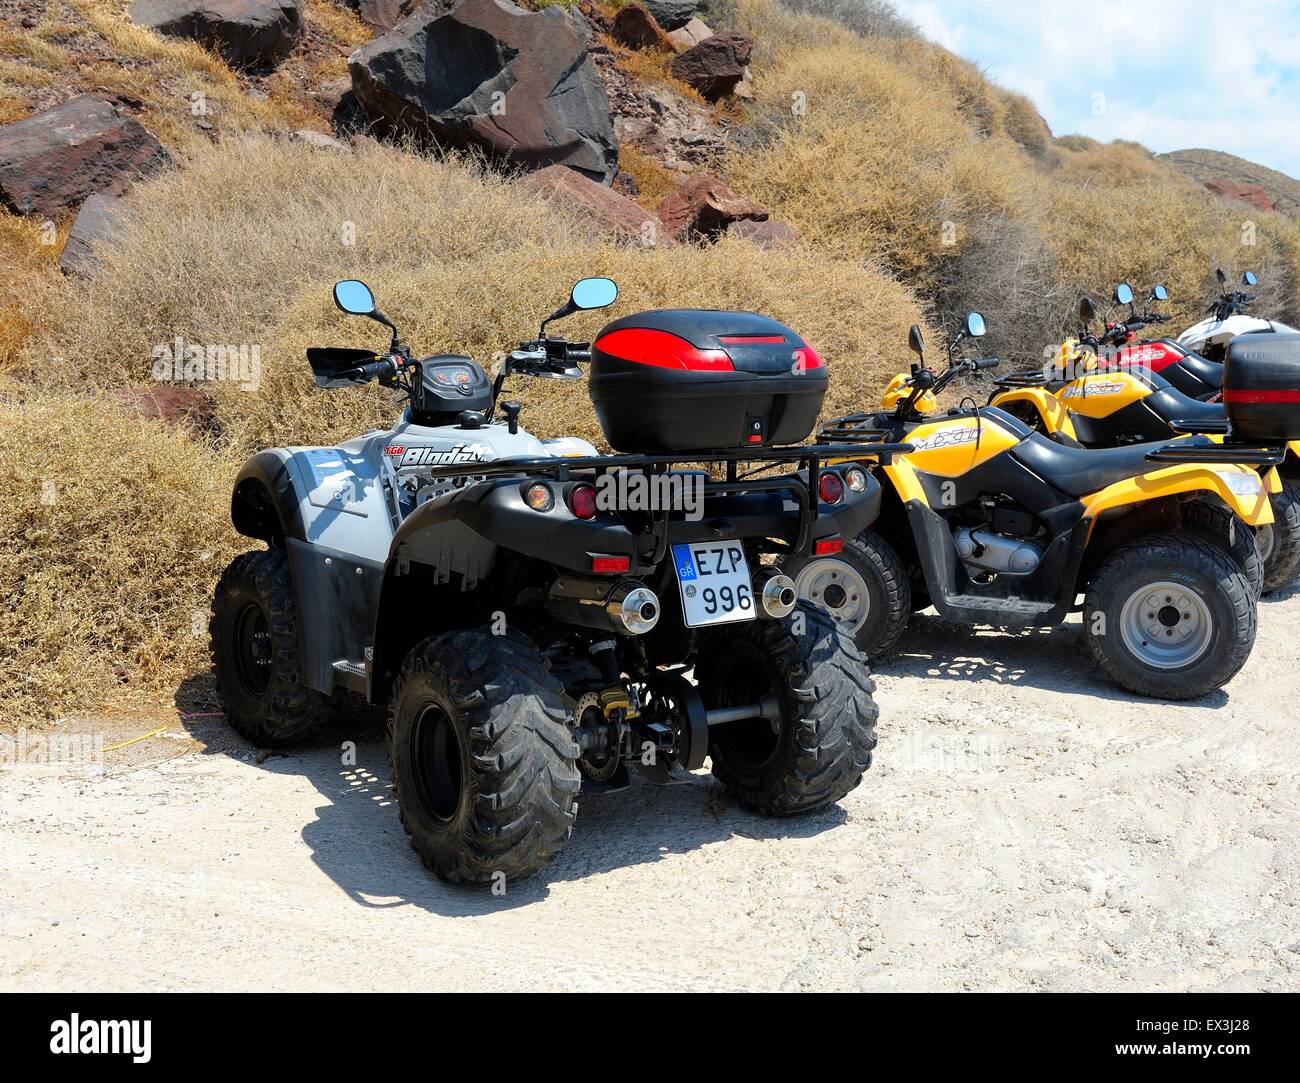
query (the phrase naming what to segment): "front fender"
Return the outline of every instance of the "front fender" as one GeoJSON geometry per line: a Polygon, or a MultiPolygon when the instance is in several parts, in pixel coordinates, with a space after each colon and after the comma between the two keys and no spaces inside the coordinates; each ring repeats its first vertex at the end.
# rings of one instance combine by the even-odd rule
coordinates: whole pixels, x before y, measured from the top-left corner
{"type": "Polygon", "coordinates": [[[1020,402],[1029,404],[1040,416],[1046,433],[1051,434],[1059,433],[1077,441],[1077,436],[1069,411],[1057,397],[1044,388],[1017,388],[995,394],[989,404],[1005,409],[1009,404],[1020,402]]]}
{"type": "Polygon", "coordinates": [[[1084,506],[1083,516],[1093,520],[1106,511],[1155,499],[1202,491],[1216,496],[1248,524],[1255,527],[1267,525],[1274,521],[1268,494],[1269,486],[1256,470],[1238,464],[1177,464],[1117,482],[1081,499],[1084,506]]]}

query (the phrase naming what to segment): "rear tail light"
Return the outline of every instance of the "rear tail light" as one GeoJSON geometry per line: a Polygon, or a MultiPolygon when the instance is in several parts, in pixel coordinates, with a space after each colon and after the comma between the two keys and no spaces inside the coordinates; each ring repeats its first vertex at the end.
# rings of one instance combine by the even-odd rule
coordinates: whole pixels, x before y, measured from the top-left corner
{"type": "Polygon", "coordinates": [[[816,351],[808,344],[794,351],[793,358],[794,362],[792,369],[796,374],[813,369],[823,368],[824,363],[816,351]]]}
{"type": "Polygon", "coordinates": [[[835,504],[840,502],[843,496],[844,484],[838,473],[834,472],[826,472],[821,474],[818,485],[818,491],[821,501],[830,504],[835,504]]]}
{"type": "Polygon", "coordinates": [[[817,540],[814,544],[814,554],[819,556],[836,554],[842,551],[844,546],[844,542],[842,538],[835,537],[817,540]]]}
{"type": "Polygon", "coordinates": [[[570,509],[577,518],[585,520],[594,519],[597,513],[596,492],[595,488],[589,485],[578,485],[570,490],[567,498],[570,509]]]}

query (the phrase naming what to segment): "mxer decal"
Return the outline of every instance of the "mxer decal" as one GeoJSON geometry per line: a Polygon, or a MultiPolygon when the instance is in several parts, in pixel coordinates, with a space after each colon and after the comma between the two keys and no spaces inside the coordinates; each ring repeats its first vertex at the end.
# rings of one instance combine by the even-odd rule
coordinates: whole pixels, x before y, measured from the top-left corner
{"type": "Polygon", "coordinates": [[[1124,393],[1127,389],[1127,385],[1123,382],[1112,382],[1090,381],[1082,384],[1072,385],[1064,389],[1061,394],[1062,398],[1098,397],[1124,393]]]}
{"type": "Polygon", "coordinates": [[[913,445],[914,452],[926,451],[959,445],[977,440],[979,436],[979,427],[964,427],[945,429],[925,438],[908,441],[913,445]]]}

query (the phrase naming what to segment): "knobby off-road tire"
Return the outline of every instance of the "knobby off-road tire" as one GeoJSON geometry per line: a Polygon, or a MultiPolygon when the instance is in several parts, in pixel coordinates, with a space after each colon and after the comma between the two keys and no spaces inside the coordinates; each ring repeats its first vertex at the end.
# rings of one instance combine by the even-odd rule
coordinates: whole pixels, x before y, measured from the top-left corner
{"type": "Polygon", "coordinates": [[[751,719],[710,727],[710,752],[714,777],[739,801],[769,816],[808,812],[835,803],[857,786],[872,760],[878,711],[866,660],[849,635],[820,608],[800,601],[793,615],[779,621],[762,620],[709,634],[694,671],[707,708],[738,706],[775,693],[781,708],[777,733],[767,719],[751,719]],[[803,634],[794,633],[798,617],[802,617],[803,634]]]}
{"type": "Polygon", "coordinates": [[[533,874],[555,856],[569,836],[577,811],[579,748],[570,731],[563,687],[549,671],[536,647],[521,638],[474,630],[445,633],[422,641],[406,657],[393,689],[389,727],[390,764],[403,826],[426,867],[450,883],[487,882],[499,874],[511,881],[533,874]]]}
{"type": "Polygon", "coordinates": [[[1290,481],[1284,479],[1282,490],[1269,496],[1275,520],[1269,529],[1268,540],[1263,562],[1263,593],[1269,593],[1287,586],[1300,574],[1300,490],[1290,481]]]}
{"type": "Polygon", "coordinates": [[[1265,565],[1255,541],[1255,534],[1248,524],[1225,506],[1196,499],[1183,505],[1183,526],[1187,532],[1223,546],[1242,568],[1257,599],[1266,587],[1265,565]]]}
{"type": "Polygon", "coordinates": [[[210,650],[217,682],[231,726],[244,737],[264,748],[297,744],[336,718],[336,703],[329,697],[304,685],[300,665],[300,648],[291,577],[285,552],[273,550],[244,553],[226,567],[216,587],[209,625],[210,650]]]}
{"type": "Polygon", "coordinates": [[[890,544],[869,529],[856,538],[847,540],[841,553],[834,556],[792,558],[782,563],[782,571],[794,580],[799,597],[823,608],[853,637],[856,644],[868,659],[875,659],[892,648],[906,629],[912,610],[911,586],[902,561],[890,544]]]}
{"type": "Polygon", "coordinates": [[[1084,609],[1084,627],[1089,646],[1099,665],[1120,685],[1139,694],[1167,700],[1189,700],[1221,687],[1239,671],[1249,656],[1256,634],[1256,600],[1242,567],[1216,543],[1189,535],[1165,534],[1137,541],[1116,551],[1099,568],[1088,587],[1084,609]]]}

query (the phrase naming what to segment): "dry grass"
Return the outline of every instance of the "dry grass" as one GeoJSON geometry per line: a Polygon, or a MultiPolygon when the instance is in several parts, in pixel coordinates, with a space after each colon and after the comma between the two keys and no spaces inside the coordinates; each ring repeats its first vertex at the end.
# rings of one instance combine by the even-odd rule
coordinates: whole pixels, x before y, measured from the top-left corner
{"type": "Polygon", "coordinates": [[[121,415],[103,403],[87,399],[37,397],[0,403],[0,588],[8,603],[0,609],[0,721],[14,725],[35,725],[72,711],[102,709],[106,704],[169,700],[178,680],[206,664],[206,610],[214,576],[240,546],[227,527],[229,466],[210,449],[179,437],[170,426],[121,415]]]}

